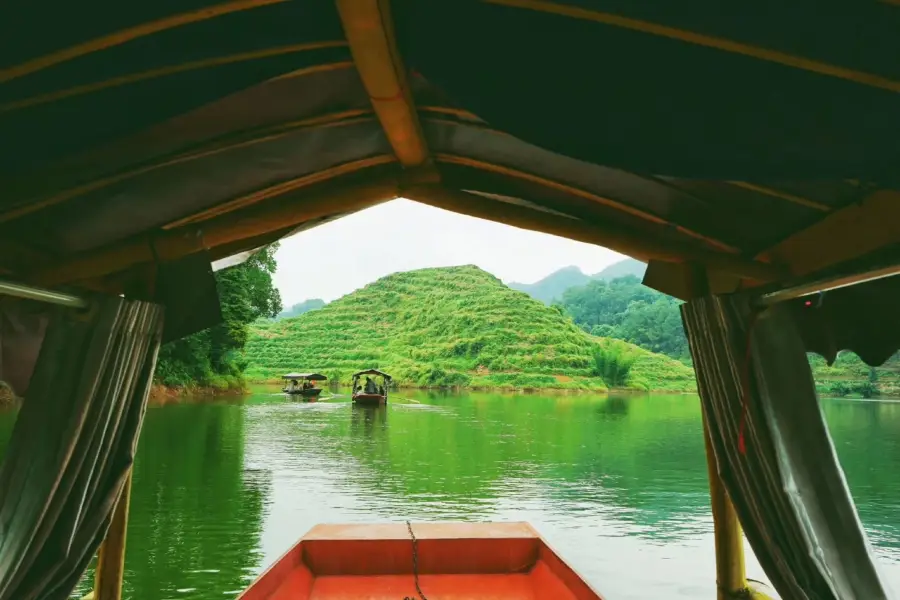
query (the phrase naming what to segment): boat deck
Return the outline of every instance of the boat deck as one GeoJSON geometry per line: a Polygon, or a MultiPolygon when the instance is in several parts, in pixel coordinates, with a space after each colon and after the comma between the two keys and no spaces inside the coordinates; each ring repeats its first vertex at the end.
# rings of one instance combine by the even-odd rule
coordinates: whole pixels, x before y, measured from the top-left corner
{"type": "MultiPolygon", "coordinates": [[[[419,584],[428,600],[492,599],[497,600],[541,599],[568,600],[600,600],[600,596],[554,553],[533,528],[524,523],[443,523],[412,525],[416,537],[419,584]]],[[[418,599],[413,572],[413,545],[406,524],[383,525],[321,525],[314,528],[241,596],[239,600],[389,600],[418,599]]]]}

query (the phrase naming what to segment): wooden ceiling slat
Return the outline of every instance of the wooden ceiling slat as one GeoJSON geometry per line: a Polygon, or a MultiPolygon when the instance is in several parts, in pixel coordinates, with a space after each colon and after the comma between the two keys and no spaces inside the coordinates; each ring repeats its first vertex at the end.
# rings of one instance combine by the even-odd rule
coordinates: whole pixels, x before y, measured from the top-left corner
{"type": "Polygon", "coordinates": [[[79,57],[126,43],[136,39],[166,30],[213,18],[227,14],[279,3],[288,0],[235,0],[163,18],[125,29],[33,59],[17,65],[0,70],[0,84],[79,57]]]}
{"type": "Polygon", "coordinates": [[[699,33],[619,15],[541,0],[482,0],[486,3],[536,11],[595,22],[680,41],[753,58],[848,81],[893,92],[900,92],[900,82],[878,75],[827,63],[783,52],[723,38],[699,33]]]}
{"type": "Polygon", "coordinates": [[[723,242],[676,224],[671,223],[660,217],[624,203],[598,195],[583,189],[504,166],[466,157],[443,153],[439,153],[434,156],[437,162],[471,167],[525,180],[592,200],[599,203],[654,223],[671,227],[675,230],[686,235],[702,241],[726,252],[736,252],[737,249],[723,242]]]}
{"type": "Polygon", "coordinates": [[[215,144],[171,157],[162,161],[128,170],[79,185],[39,199],[32,199],[25,202],[20,206],[0,213],[0,223],[4,223],[61,203],[77,197],[152,171],[206,157],[223,152],[250,145],[267,142],[289,134],[306,127],[322,127],[353,124],[359,122],[360,118],[365,118],[366,111],[351,110],[339,112],[267,127],[256,133],[256,137],[235,141],[229,138],[217,140],[215,144]]]}
{"type": "MultiPolygon", "coordinates": [[[[133,73],[106,80],[85,84],[0,104],[0,113],[4,113],[115,87],[189,71],[262,59],[307,51],[345,46],[346,42],[339,40],[290,45],[210,58],[133,73]]],[[[348,62],[315,65],[292,72],[291,77],[347,67],[348,62]]]]}
{"type": "Polygon", "coordinates": [[[873,192],[862,201],[831,213],[813,225],[794,234],[761,254],[789,267],[795,275],[802,276],[859,257],[887,246],[900,243],[900,191],[883,189],[873,192]]]}
{"type": "Polygon", "coordinates": [[[634,234],[620,227],[610,227],[571,218],[563,217],[513,204],[501,202],[495,202],[464,192],[433,185],[422,185],[401,188],[402,196],[422,203],[467,215],[602,246],[643,260],[656,259],[678,262],[697,261],[746,278],[764,281],[770,281],[786,275],[785,271],[774,265],[744,258],[736,254],[719,252],[699,246],[660,240],[646,235],[634,234]]]}
{"type": "Polygon", "coordinates": [[[827,205],[793,194],[763,186],[741,181],[728,181],[729,184],[749,190],[785,200],[806,207],[825,212],[829,212],[832,208],[827,205]]]}
{"type": "Polygon", "coordinates": [[[325,190],[285,202],[269,202],[240,211],[221,216],[204,223],[202,228],[190,226],[163,232],[156,236],[140,235],[120,243],[60,260],[50,267],[36,270],[29,279],[31,283],[49,286],[56,286],[75,281],[98,278],[128,269],[139,263],[174,260],[204,248],[211,249],[242,240],[251,240],[267,233],[338,213],[354,212],[398,197],[396,175],[386,174],[362,184],[333,186],[325,190]]]}

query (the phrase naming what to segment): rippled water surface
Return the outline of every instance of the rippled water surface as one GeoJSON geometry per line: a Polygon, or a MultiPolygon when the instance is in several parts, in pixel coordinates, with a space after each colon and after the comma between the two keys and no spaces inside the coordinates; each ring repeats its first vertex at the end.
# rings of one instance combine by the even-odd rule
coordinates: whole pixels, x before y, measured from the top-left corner
{"type": "MultiPolygon", "coordinates": [[[[236,594],[316,523],[415,520],[522,520],[529,521],[609,600],[662,597],[715,598],[713,539],[698,399],[690,396],[608,397],[565,396],[443,395],[404,392],[385,409],[353,407],[345,397],[306,405],[264,392],[241,401],[171,405],[148,410],[135,469],[126,565],[126,597],[141,600],[227,598],[236,594]]],[[[900,403],[824,400],[824,408],[862,518],[888,579],[900,587],[900,403]]],[[[8,434],[14,416],[0,414],[0,444],[8,434]]],[[[748,559],[748,575],[765,580],[752,555],[748,559]]]]}

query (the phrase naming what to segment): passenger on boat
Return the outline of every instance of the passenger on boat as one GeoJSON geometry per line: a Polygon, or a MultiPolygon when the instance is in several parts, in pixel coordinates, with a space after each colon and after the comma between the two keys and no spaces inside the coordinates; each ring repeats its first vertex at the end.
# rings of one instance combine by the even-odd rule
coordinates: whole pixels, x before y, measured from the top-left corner
{"type": "Polygon", "coordinates": [[[302,387],[303,390],[307,390],[311,388],[312,386],[311,382],[309,380],[305,380],[302,387]]]}
{"type": "Polygon", "coordinates": [[[365,394],[377,394],[377,387],[374,381],[370,377],[366,377],[365,388],[365,394]]]}

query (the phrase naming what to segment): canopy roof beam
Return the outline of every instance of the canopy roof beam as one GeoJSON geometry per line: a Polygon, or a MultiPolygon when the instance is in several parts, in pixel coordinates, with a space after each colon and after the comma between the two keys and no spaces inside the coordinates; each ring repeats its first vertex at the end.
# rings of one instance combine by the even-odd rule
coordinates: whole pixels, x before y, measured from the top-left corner
{"type": "Polygon", "coordinates": [[[865,72],[775,50],[720,37],[695,32],[606,12],[599,11],[543,0],[482,0],[487,3],[530,10],[584,20],[666,38],[782,65],[893,92],[900,92],[900,82],[872,73],[865,72]]]}
{"type": "Polygon", "coordinates": [[[872,193],[861,201],[831,213],[813,225],[794,234],[763,253],[773,260],[788,266],[795,275],[801,276],[860,257],[881,248],[900,243],[900,191],[883,189],[872,193]]]}
{"type": "Polygon", "coordinates": [[[143,23],[38,57],[23,63],[0,70],[0,84],[82,56],[124,44],[131,41],[166,30],[187,25],[232,13],[283,2],[288,0],[236,0],[217,4],[143,23]]]}
{"type": "MultiPolygon", "coordinates": [[[[35,212],[61,204],[75,198],[147,173],[247,146],[267,142],[306,128],[337,126],[352,124],[371,117],[369,111],[358,109],[340,111],[263,127],[255,130],[237,132],[192,149],[167,156],[153,162],[107,175],[64,189],[37,196],[27,197],[10,207],[0,211],[0,224],[20,218],[35,212]]],[[[305,74],[347,68],[353,66],[349,61],[315,66],[305,70],[305,74]]],[[[78,168],[64,167],[41,179],[49,180],[70,178],[78,174],[78,168]]],[[[9,185],[26,189],[40,185],[40,181],[33,178],[10,183],[9,185]]],[[[104,160],[102,154],[97,160],[104,160]]]]}
{"type": "Polygon", "coordinates": [[[97,278],[124,271],[138,264],[174,260],[205,249],[210,249],[244,240],[250,240],[277,230],[281,230],[338,213],[354,212],[398,197],[396,174],[387,174],[380,177],[375,176],[366,184],[333,186],[299,197],[273,198],[269,201],[211,219],[202,224],[202,229],[191,226],[161,232],[155,237],[142,235],[92,251],[86,252],[58,262],[52,267],[37,270],[30,280],[36,284],[50,286],[97,278]]]}
{"type": "Polygon", "coordinates": [[[354,62],[372,103],[375,113],[400,164],[406,168],[419,168],[432,179],[437,179],[437,172],[432,163],[428,147],[407,81],[406,70],[396,44],[388,0],[335,0],[354,62]]]}
{"type": "MultiPolygon", "coordinates": [[[[4,113],[116,87],[186,72],[304,52],[346,46],[345,42],[341,40],[326,41],[296,44],[251,51],[230,55],[212,57],[184,63],[164,66],[144,71],[126,74],[113,78],[61,89],[0,104],[0,113],[4,113]]],[[[327,63],[299,70],[290,75],[294,76],[329,70],[335,67],[331,64],[327,63]]],[[[337,63],[339,69],[343,65],[337,63]]]]}
{"type": "Polygon", "coordinates": [[[630,232],[618,226],[610,226],[600,223],[565,217],[509,203],[488,201],[484,198],[460,191],[451,190],[437,185],[415,185],[401,188],[401,195],[424,204],[529,230],[536,231],[602,246],[627,255],[644,260],[655,259],[673,262],[695,261],[725,272],[756,281],[773,281],[786,277],[787,273],[775,265],[747,259],[739,255],[716,251],[684,243],[664,240],[630,232]]]}

